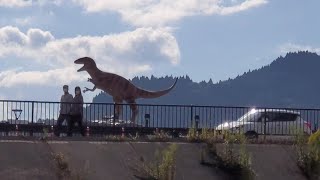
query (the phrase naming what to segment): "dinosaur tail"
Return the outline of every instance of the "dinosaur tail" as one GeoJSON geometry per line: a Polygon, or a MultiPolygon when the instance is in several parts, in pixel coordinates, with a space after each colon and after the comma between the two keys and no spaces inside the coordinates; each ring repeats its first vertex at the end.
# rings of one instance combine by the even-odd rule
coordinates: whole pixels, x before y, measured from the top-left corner
{"type": "Polygon", "coordinates": [[[175,86],[177,82],[178,78],[177,77],[173,85],[169,88],[164,90],[158,91],[149,91],[141,89],[138,89],[139,98],[156,98],[164,95],[171,91],[175,86]]]}

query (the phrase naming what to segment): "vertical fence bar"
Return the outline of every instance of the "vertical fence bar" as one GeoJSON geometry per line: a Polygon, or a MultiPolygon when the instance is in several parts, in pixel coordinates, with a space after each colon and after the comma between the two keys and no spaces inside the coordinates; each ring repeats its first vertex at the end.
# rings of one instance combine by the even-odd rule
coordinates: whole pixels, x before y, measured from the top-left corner
{"type": "Polygon", "coordinates": [[[32,100],[31,114],[31,127],[30,136],[33,136],[33,131],[34,117],[34,103],[32,100]]]}
{"type": "Polygon", "coordinates": [[[318,120],[319,116],[319,110],[317,110],[314,122],[314,131],[315,133],[318,129],[319,125],[319,118],[318,120]]]}
{"type": "Polygon", "coordinates": [[[8,115],[9,111],[8,113],[9,106],[8,108],[9,104],[8,106],[9,102],[7,102],[6,105],[7,114],[6,117],[8,122],[10,123],[9,120],[9,113],[8,115]]]}
{"type": "Polygon", "coordinates": [[[190,107],[191,109],[191,120],[190,118],[191,122],[191,129],[193,126],[193,106],[192,103],[190,107]]]}
{"type": "Polygon", "coordinates": [[[113,135],[115,135],[115,125],[116,111],[116,104],[114,101],[113,105],[114,103],[113,108],[113,129],[112,127],[113,131],[112,129],[113,135]]]}
{"type": "MultiPolygon", "coordinates": [[[[266,131],[267,117],[266,119],[267,116],[266,109],[264,109],[264,120],[263,124],[264,130],[264,140],[266,140],[266,131]]],[[[270,118],[269,119],[270,121],[270,118]]],[[[268,126],[268,128],[269,128],[269,127],[268,126]]]]}

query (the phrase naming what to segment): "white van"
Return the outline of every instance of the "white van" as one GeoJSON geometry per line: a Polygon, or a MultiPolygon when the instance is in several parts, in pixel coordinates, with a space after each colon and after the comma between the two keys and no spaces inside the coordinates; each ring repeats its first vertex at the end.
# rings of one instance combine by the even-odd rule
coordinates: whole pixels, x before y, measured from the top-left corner
{"type": "Polygon", "coordinates": [[[215,130],[219,131],[226,130],[230,131],[233,133],[243,133],[247,136],[256,137],[260,134],[273,135],[293,135],[300,131],[304,132],[304,133],[309,135],[312,133],[310,124],[302,119],[299,112],[289,110],[275,109],[253,109],[245,114],[236,121],[226,122],[217,126],[215,130]]]}

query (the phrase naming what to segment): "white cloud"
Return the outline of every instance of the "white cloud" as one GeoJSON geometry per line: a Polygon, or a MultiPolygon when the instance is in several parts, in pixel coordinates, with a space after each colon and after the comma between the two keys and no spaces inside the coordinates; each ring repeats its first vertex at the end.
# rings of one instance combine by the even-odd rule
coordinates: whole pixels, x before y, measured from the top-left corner
{"type": "Polygon", "coordinates": [[[245,0],[240,3],[237,1],[232,1],[232,5],[226,6],[224,5],[225,1],[223,0],[174,0],[176,1],[168,0],[130,0],[124,1],[102,0],[98,0],[94,1],[90,0],[72,0],[76,3],[83,7],[86,11],[90,13],[97,12],[105,12],[107,11],[116,12],[120,14],[124,21],[128,22],[136,26],[163,26],[181,19],[188,16],[203,15],[213,15],[211,14],[226,15],[236,13],[260,6],[266,4],[268,0],[245,0]]]}
{"type": "Polygon", "coordinates": [[[282,54],[283,53],[291,52],[304,51],[314,52],[320,54],[320,47],[314,47],[307,45],[303,45],[292,43],[286,43],[279,46],[279,49],[282,54]]]}
{"type": "Polygon", "coordinates": [[[225,15],[237,13],[243,11],[260,6],[267,3],[267,1],[265,0],[248,0],[246,1],[245,1],[240,4],[234,6],[228,7],[221,7],[219,11],[218,10],[218,14],[223,15],[225,15]]]}
{"type": "Polygon", "coordinates": [[[0,41],[2,46],[7,45],[23,45],[27,43],[27,36],[21,32],[20,31],[19,29],[11,26],[7,26],[0,29],[0,41]]]}
{"type": "Polygon", "coordinates": [[[45,6],[43,5],[52,4],[58,6],[62,4],[63,2],[63,0],[0,0],[0,7],[15,8],[19,8],[26,7],[34,5],[45,6]]]}
{"type": "Polygon", "coordinates": [[[4,7],[10,7],[8,8],[17,7],[22,7],[31,6],[32,4],[32,0],[0,0],[0,8],[1,6],[4,7]]]}
{"type": "Polygon", "coordinates": [[[46,44],[50,41],[53,41],[54,39],[53,35],[48,31],[43,31],[39,29],[29,29],[26,35],[28,37],[29,43],[32,46],[41,46],[46,44]]]}
{"type": "Polygon", "coordinates": [[[40,85],[52,87],[52,86],[56,87],[63,84],[64,83],[69,83],[72,81],[81,81],[83,76],[83,75],[78,74],[74,73],[77,69],[74,67],[66,67],[68,68],[50,70],[48,71],[35,71],[19,72],[15,70],[8,70],[0,73],[0,87],[10,87],[22,85],[40,85]]]}
{"type": "Polygon", "coordinates": [[[26,17],[24,18],[16,18],[14,19],[14,23],[17,25],[25,26],[26,25],[30,25],[32,22],[32,18],[30,17],[26,17]]]}
{"type": "Polygon", "coordinates": [[[80,80],[76,69],[81,67],[76,65],[72,62],[78,58],[84,56],[89,56],[95,59],[99,67],[104,70],[120,74],[126,77],[131,77],[140,73],[150,71],[157,63],[168,62],[175,66],[180,63],[180,52],[176,40],[171,33],[169,29],[163,28],[156,29],[150,28],[139,28],[135,30],[121,33],[102,36],[80,36],[69,38],[57,39],[48,31],[44,31],[40,29],[29,29],[25,34],[15,27],[7,26],[0,29],[0,61],[7,61],[6,57],[16,56],[22,59],[29,60],[43,65],[44,69],[49,69],[49,71],[45,71],[38,69],[32,71],[16,70],[5,71],[0,74],[0,86],[11,87],[26,84],[33,84],[44,85],[54,81],[55,85],[63,83],[66,81],[73,81],[80,80]]]}

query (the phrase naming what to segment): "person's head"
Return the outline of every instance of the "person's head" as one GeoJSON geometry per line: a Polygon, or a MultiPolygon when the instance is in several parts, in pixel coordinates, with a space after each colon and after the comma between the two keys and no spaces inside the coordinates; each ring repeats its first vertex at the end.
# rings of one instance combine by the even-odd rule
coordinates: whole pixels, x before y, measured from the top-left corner
{"type": "Polygon", "coordinates": [[[78,85],[76,88],[75,86],[75,95],[81,95],[81,89],[78,85]]]}
{"type": "Polygon", "coordinates": [[[64,93],[68,93],[69,88],[68,85],[64,85],[63,88],[64,93]]]}

